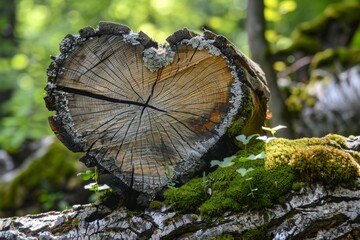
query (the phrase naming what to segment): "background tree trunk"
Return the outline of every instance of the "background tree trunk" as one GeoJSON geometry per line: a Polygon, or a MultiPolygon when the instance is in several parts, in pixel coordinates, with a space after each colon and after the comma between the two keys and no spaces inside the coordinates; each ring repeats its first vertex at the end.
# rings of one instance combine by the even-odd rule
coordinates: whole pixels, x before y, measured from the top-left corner
{"type": "Polygon", "coordinates": [[[271,125],[275,126],[278,125],[288,126],[279,134],[288,138],[293,138],[294,136],[291,119],[289,116],[281,91],[278,86],[276,74],[272,66],[272,62],[270,58],[270,54],[269,45],[265,38],[266,24],[264,16],[264,1],[260,0],[258,1],[248,0],[247,4],[247,24],[246,22],[248,36],[248,40],[252,59],[261,66],[264,72],[266,77],[271,94],[271,97],[269,103],[269,109],[272,114],[271,125]]]}
{"type": "Polygon", "coordinates": [[[334,189],[329,189],[317,184],[302,189],[298,192],[294,191],[286,197],[286,202],[280,205],[276,205],[263,211],[253,211],[240,214],[227,213],[220,218],[213,219],[209,222],[203,221],[200,216],[194,213],[180,214],[171,211],[171,208],[164,207],[160,210],[146,210],[142,212],[135,213],[123,208],[113,210],[103,206],[79,205],[63,212],[52,212],[29,216],[0,219],[0,239],[144,239],[210,239],[216,236],[229,235],[236,239],[360,239],[360,187],[349,189],[338,187],[334,189]]]}

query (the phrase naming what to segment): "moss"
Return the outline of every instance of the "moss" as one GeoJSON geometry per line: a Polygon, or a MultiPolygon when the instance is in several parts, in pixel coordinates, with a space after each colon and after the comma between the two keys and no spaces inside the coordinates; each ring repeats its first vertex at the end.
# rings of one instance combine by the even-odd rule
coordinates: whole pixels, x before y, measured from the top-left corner
{"type": "Polygon", "coordinates": [[[234,165],[223,168],[219,167],[214,171],[208,174],[205,179],[201,178],[196,178],[179,188],[169,189],[164,194],[167,203],[172,205],[178,211],[191,211],[195,209],[200,209],[200,214],[204,220],[210,220],[214,217],[219,217],[226,211],[239,212],[255,209],[263,209],[271,206],[275,203],[282,203],[286,201],[285,194],[293,190],[299,190],[306,184],[299,181],[315,182],[313,181],[321,181],[327,184],[350,181],[360,175],[359,165],[353,156],[342,148],[346,146],[343,136],[331,134],[323,138],[306,138],[291,140],[279,138],[273,140],[266,144],[261,142],[248,147],[246,152],[242,149],[236,154],[237,158],[233,159],[234,165]],[[243,162],[238,160],[242,157],[246,157],[252,154],[256,155],[266,149],[266,160],[255,160],[243,162]],[[243,176],[237,172],[238,168],[254,169],[243,176]]]}
{"type": "Polygon", "coordinates": [[[322,145],[331,144],[331,143],[319,138],[304,138],[293,140],[286,139],[282,138],[278,138],[271,141],[266,144],[266,154],[265,169],[269,169],[283,165],[288,165],[294,153],[309,146],[322,145]]]}
{"type": "Polygon", "coordinates": [[[167,204],[171,204],[175,209],[182,211],[191,211],[197,208],[201,203],[207,199],[207,196],[205,186],[201,183],[203,182],[202,178],[194,178],[184,185],[179,188],[170,188],[165,191],[164,195],[167,204]]]}
{"type": "Polygon", "coordinates": [[[79,223],[79,219],[78,218],[74,218],[72,221],[72,226],[73,228],[77,228],[79,223]]]}
{"type": "Polygon", "coordinates": [[[360,176],[360,165],[353,159],[351,155],[337,148],[329,146],[313,146],[306,149],[301,149],[297,152],[293,154],[291,161],[289,163],[292,168],[296,171],[301,179],[310,182],[320,181],[326,184],[335,184],[349,182],[360,176]]]}
{"type": "Polygon", "coordinates": [[[328,184],[332,184],[348,182],[360,176],[360,168],[357,157],[359,154],[355,152],[351,154],[342,149],[346,147],[345,138],[339,135],[331,134],[322,139],[318,138],[306,138],[294,140],[280,139],[276,139],[268,143],[266,147],[266,152],[265,169],[271,169],[275,167],[289,165],[298,175],[300,179],[310,182],[320,181],[328,184]]]}
{"type": "Polygon", "coordinates": [[[152,201],[149,206],[149,209],[153,210],[157,210],[161,209],[162,205],[162,202],[158,201],[152,201]]]}
{"type": "Polygon", "coordinates": [[[298,191],[302,189],[306,184],[307,183],[301,182],[294,182],[292,186],[292,190],[298,191]]]}
{"type": "Polygon", "coordinates": [[[224,234],[226,235],[217,236],[212,238],[211,240],[233,240],[234,238],[233,236],[229,234],[224,234]]]}
{"type": "Polygon", "coordinates": [[[264,225],[257,228],[253,229],[252,229],[248,231],[243,235],[241,239],[244,240],[266,240],[271,239],[268,235],[267,233],[268,229],[266,225],[264,225]]]}

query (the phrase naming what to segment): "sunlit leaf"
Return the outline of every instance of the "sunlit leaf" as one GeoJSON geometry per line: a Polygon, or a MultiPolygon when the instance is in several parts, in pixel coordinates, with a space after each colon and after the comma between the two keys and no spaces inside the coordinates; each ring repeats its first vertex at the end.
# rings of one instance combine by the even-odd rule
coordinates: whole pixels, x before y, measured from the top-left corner
{"type": "Polygon", "coordinates": [[[254,134],[247,137],[246,136],[242,134],[242,135],[237,136],[236,139],[237,140],[241,142],[245,145],[247,145],[253,137],[258,136],[258,134],[254,134]]]}
{"type": "Polygon", "coordinates": [[[255,139],[257,139],[263,141],[267,143],[272,140],[276,138],[274,137],[260,136],[255,139]]]}
{"type": "Polygon", "coordinates": [[[250,160],[264,159],[266,155],[264,151],[263,150],[260,154],[256,155],[251,154],[251,155],[246,158],[250,160]]]}
{"type": "Polygon", "coordinates": [[[87,189],[91,191],[97,191],[98,187],[98,184],[95,182],[91,182],[93,183],[90,183],[84,186],[84,189],[87,189]]]}
{"type": "Polygon", "coordinates": [[[90,171],[92,170],[88,170],[84,173],[79,173],[76,175],[82,178],[80,179],[87,181],[85,180],[89,180],[93,178],[94,176],[94,172],[90,171]]]}
{"type": "Polygon", "coordinates": [[[108,185],[104,184],[105,185],[99,185],[97,190],[99,191],[103,191],[111,189],[108,185]]]}
{"type": "Polygon", "coordinates": [[[255,170],[252,168],[247,168],[249,169],[242,168],[240,168],[236,170],[237,172],[241,174],[242,178],[243,177],[249,172],[255,170]]]}
{"type": "Polygon", "coordinates": [[[213,160],[210,162],[211,166],[212,167],[216,166],[223,167],[228,167],[233,165],[235,163],[231,161],[237,157],[235,156],[230,156],[232,157],[227,157],[222,161],[217,160],[213,160]]]}

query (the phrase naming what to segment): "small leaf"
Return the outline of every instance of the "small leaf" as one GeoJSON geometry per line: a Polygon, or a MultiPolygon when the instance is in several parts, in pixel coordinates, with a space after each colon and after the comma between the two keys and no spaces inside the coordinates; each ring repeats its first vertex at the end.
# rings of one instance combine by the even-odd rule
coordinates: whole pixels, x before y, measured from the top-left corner
{"type": "Polygon", "coordinates": [[[284,128],[288,128],[287,127],[282,125],[279,125],[275,127],[274,126],[273,130],[277,131],[284,128]]]}
{"type": "Polygon", "coordinates": [[[240,157],[238,160],[241,162],[247,162],[249,160],[248,157],[240,157]]]}
{"type": "Polygon", "coordinates": [[[97,190],[99,191],[103,191],[111,189],[108,185],[104,184],[105,185],[99,185],[97,190]]]}
{"type": "Polygon", "coordinates": [[[94,173],[90,170],[88,170],[84,173],[79,173],[76,175],[82,178],[80,179],[87,181],[85,180],[89,180],[93,178],[94,177],[94,173]]]}
{"type": "MultiPolygon", "coordinates": [[[[242,168],[240,168],[236,170],[237,172],[241,174],[242,178],[243,177],[249,172],[255,170],[252,168],[247,168],[249,169],[242,168]]],[[[246,180],[248,180],[247,178],[246,180]]]]}
{"type": "Polygon", "coordinates": [[[221,164],[221,161],[217,160],[213,160],[210,162],[211,166],[211,167],[218,166],[221,164]]]}
{"type": "Polygon", "coordinates": [[[212,160],[210,163],[212,168],[214,166],[224,167],[228,167],[233,165],[235,163],[231,161],[237,157],[235,156],[230,156],[232,157],[227,157],[222,161],[216,160],[212,160]]]}
{"type": "Polygon", "coordinates": [[[241,142],[245,145],[247,145],[253,137],[257,136],[259,134],[255,134],[251,135],[247,137],[244,135],[240,135],[236,137],[236,141],[237,140],[241,142]]]}
{"type": "Polygon", "coordinates": [[[257,139],[263,141],[267,143],[272,140],[276,138],[274,137],[260,136],[255,139],[257,139]]]}
{"type": "Polygon", "coordinates": [[[266,131],[269,131],[274,137],[274,135],[277,131],[281,129],[286,128],[286,126],[280,125],[277,126],[273,128],[268,127],[264,127],[263,125],[262,129],[266,131]]]}
{"type": "Polygon", "coordinates": [[[90,183],[84,186],[84,188],[89,190],[92,191],[97,191],[98,187],[98,184],[95,182],[91,182],[93,183],[90,183]]]}
{"type": "Polygon", "coordinates": [[[249,160],[251,160],[264,159],[266,155],[264,151],[263,150],[260,154],[256,155],[251,154],[251,155],[246,158],[249,160]]]}

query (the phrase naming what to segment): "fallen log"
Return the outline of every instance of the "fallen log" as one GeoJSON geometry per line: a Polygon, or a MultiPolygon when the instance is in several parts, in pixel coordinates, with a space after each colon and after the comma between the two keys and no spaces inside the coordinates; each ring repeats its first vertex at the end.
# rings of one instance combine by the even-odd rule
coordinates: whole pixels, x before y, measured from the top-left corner
{"type": "Polygon", "coordinates": [[[97,29],[87,27],[79,31],[80,35],[67,35],[60,45],[60,54],[54,58],[48,70],[47,96],[45,98],[47,109],[56,111],[55,115],[49,118],[50,126],[60,140],[72,151],[87,153],[81,160],[89,167],[97,166],[102,172],[109,172],[128,188],[148,195],[151,199],[171,181],[183,184],[206,166],[211,159],[227,156],[235,151],[234,136],[241,133],[250,133],[258,131],[262,126],[266,115],[269,92],[263,73],[259,67],[235,48],[226,38],[206,30],[200,35],[185,29],[177,31],[167,39],[167,44],[160,45],[152,40],[143,32],[135,33],[126,26],[102,21],[97,29]]]}
{"type": "Polygon", "coordinates": [[[252,211],[240,214],[228,213],[221,217],[215,218],[210,221],[205,221],[196,213],[179,214],[165,208],[154,210],[149,209],[144,212],[137,213],[131,212],[125,208],[113,210],[103,206],[79,205],[63,212],[52,212],[26,216],[0,219],[0,239],[132,239],[211,239],[217,236],[222,236],[226,239],[360,239],[360,190],[359,185],[355,188],[350,189],[339,187],[332,189],[326,188],[320,184],[314,184],[297,191],[292,191],[284,204],[278,204],[264,210],[252,211]]]}

